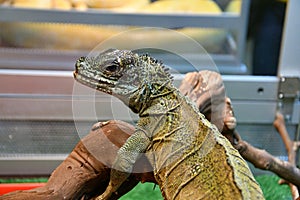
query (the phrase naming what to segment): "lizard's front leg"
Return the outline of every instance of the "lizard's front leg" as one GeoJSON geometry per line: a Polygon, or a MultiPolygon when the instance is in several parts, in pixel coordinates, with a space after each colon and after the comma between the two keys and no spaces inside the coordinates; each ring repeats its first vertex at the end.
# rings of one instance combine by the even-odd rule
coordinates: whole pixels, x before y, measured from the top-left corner
{"type": "Polygon", "coordinates": [[[121,185],[127,179],[131,173],[134,165],[140,156],[140,154],[144,152],[150,143],[150,140],[142,130],[138,129],[137,129],[133,135],[129,137],[125,143],[119,150],[115,161],[112,167],[109,184],[104,193],[98,197],[97,196],[97,200],[105,200],[109,198],[112,194],[112,193],[117,191],[117,190],[121,185]]]}

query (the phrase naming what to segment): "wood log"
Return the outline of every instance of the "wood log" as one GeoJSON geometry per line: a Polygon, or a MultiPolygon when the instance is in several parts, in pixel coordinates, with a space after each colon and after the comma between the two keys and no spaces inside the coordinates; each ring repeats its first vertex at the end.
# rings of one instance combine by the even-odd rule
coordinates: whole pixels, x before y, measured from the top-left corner
{"type": "MultiPolygon", "coordinates": [[[[134,131],[134,127],[127,123],[120,121],[110,121],[103,123],[98,123],[94,125],[90,133],[79,142],[70,154],[55,170],[51,175],[45,186],[27,191],[16,191],[0,197],[1,200],[33,200],[67,199],[71,200],[82,199],[91,199],[104,191],[108,184],[110,176],[110,167],[116,156],[117,151],[134,131]]],[[[148,160],[142,157],[136,165],[139,169],[134,171],[140,171],[144,169],[145,173],[143,174],[133,174],[120,188],[116,194],[111,197],[111,199],[117,199],[121,196],[129,191],[140,181],[156,182],[152,173],[152,169],[148,160]]]]}

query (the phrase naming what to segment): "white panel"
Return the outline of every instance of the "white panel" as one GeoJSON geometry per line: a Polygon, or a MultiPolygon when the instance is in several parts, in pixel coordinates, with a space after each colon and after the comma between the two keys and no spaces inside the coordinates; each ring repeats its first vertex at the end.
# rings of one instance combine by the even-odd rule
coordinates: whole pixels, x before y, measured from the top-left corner
{"type": "Polygon", "coordinates": [[[278,75],[281,76],[295,76],[300,77],[300,66],[299,62],[300,54],[300,38],[299,40],[300,32],[300,1],[298,0],[289,0],[286,14],[285,29],[284,31],[282,44],[280,62],[279,67],[279,71],[278,75]]]}

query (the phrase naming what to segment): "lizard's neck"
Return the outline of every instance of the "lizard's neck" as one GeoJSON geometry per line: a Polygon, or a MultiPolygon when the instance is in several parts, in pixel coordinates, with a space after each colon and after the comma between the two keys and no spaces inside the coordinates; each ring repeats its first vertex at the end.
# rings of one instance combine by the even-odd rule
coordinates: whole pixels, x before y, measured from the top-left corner
{"type": "Polygon", "coordinates": [[[145,103],[141,104],[141,108],[139,111],[139,116],[141,117],[145,116],[158,115],[165,115],[171,110],[175,107],[180,104],[181,101],[179,95],[180,97],[179,91],[174,87],[169,87],[169,86],[162,89],[161,92],[151,94],[145,103]]]}
{"type": "Polygon", "coordinates": [[[167,82],[163,84],[158,84],[154,83],[148,84],[143,85],[142,87],[130,96],[128,104],[129,108],[134,112],[139,114],[143,114],[145,110],[151,107],[155,104],[159,103],[162,98],[166,99],[169,97],[167,96],[172,96],[175,91],[176,94],[177,89],[173,86],[171,82],[167,82]]]}

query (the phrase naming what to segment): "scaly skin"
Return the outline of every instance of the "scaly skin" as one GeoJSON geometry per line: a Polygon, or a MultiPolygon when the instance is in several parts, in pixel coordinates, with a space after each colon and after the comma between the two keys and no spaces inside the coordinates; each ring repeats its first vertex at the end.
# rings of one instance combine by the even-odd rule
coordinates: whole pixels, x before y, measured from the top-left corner
{"type": "Polygon", "coordinates": [[[118,151],[118,155],[113,165],[109,185],[106,190],[98,199],[108,199],[128,177],[136,160],[140,157],[141,153],[145,153],[153,166],[155,178],[159,184],[165,199],[246,199],[264,199],[260,188],[249,169],[247,164],[226,138],[220,134],[216,127],[206,120],[196,107],[173,86],[171,77],[161,63],[146,55],[138,55],[130,51],[112,49],[101,53],[96,58],[81,58],[77,61],[74,76],[76,80],[88,86],[115,96],[124,102],[133,111],[139,114],[139,119],[134,133],[118,151]]]}

